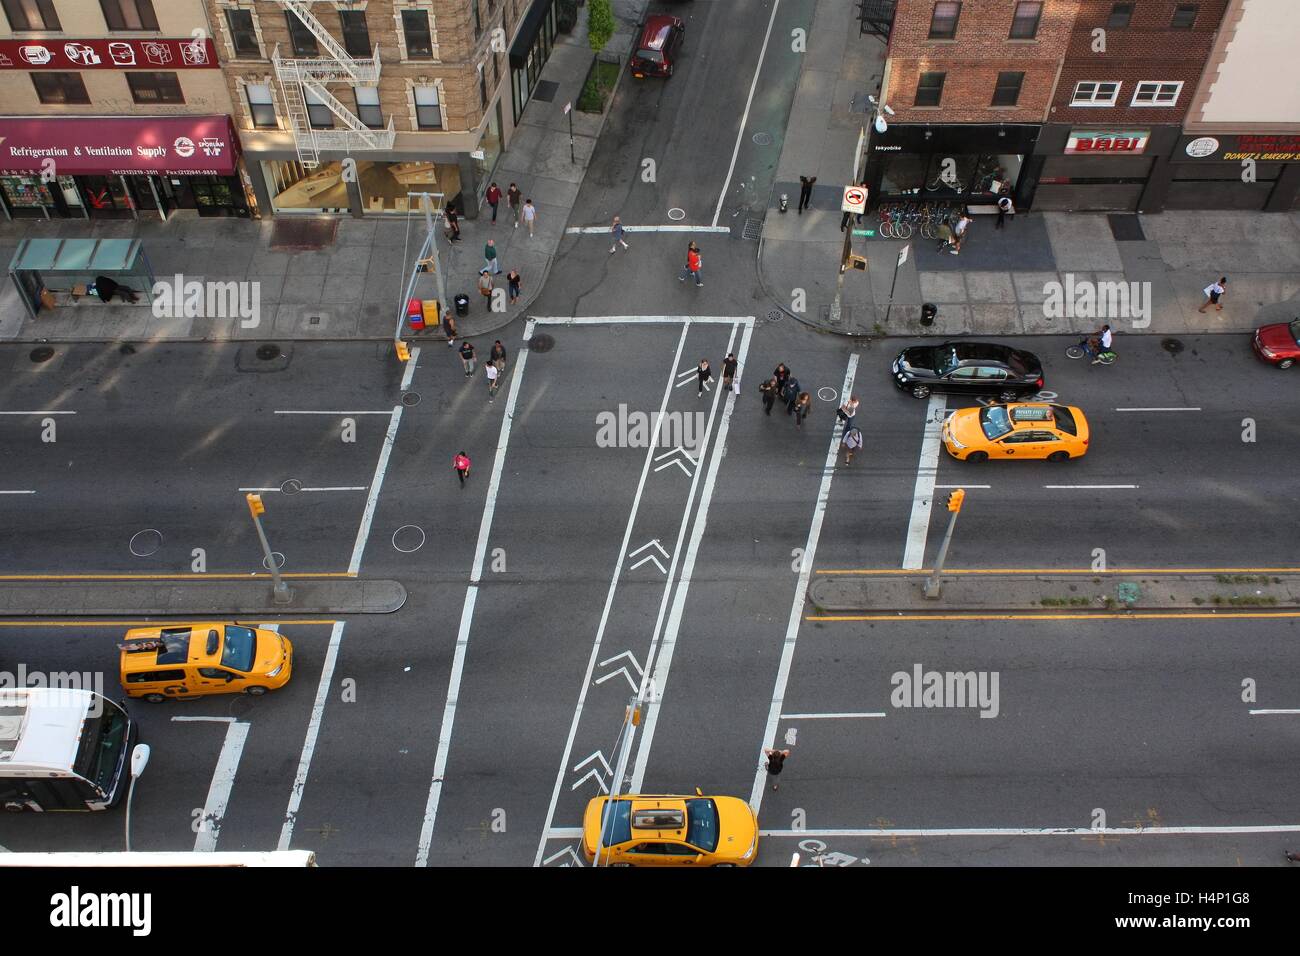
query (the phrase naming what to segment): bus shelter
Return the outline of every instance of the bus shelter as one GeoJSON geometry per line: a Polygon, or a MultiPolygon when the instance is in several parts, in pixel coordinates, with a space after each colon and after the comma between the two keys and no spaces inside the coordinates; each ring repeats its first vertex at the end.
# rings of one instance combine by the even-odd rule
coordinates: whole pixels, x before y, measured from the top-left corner
{"type": "Polygon", "coordinates": [[[60,303],[86,295],[89,288],[102,278],[109,279],[121,289],[145,296],[148,302],[156,279],[139,239],[41,239],[22,240],[9,264],[9,274],[30,316],[35,318],[42,309],[52,309],[60,303]]]}

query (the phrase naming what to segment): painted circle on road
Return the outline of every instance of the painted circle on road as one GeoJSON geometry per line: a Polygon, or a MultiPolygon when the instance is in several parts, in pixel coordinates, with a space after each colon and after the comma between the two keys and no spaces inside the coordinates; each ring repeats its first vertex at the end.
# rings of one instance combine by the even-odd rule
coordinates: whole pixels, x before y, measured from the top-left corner
{"type": "Polygon", "coordinates": [[[401,396],[401,401],[404,406],[408,407],[412,407],[419,404],[421,398],[420,394],[413,391],[408,391],[401,396]]]}
{"type": "Polygon", "coordinates": [[[685,211],[683,209],[676,207],[668,209],[668,218],[673,221],[680,221],[684,219],[686,215],[685,211]]]}
{"type": "Polygon", "coordinates": [[[296,479],[288,479],[281,484],[280,491],[286,495],[295,494],[301,491],[303,487],[302,481],[296,479]]]}
{"type": "MultiPolygon", "coordinates": [[[[286,559],[284,554],[280,552],[272,552],[271,556],[275,563],[276,570],[284,567],[286,559]]],[[[262,564],[265,569],[270,570],[271,566],[266,557],[263,557],[262,564]]]]}
{"type": "Polygon", "coordinates": [[[161,532],[155,529],[145,529],[132,536],[129,545],[130,550],[133,555],[141,557],[150,556],[159,550],[163,539],[161,532]]]}
{"type": "Polygon", "coordinates": [[[756,145],[765,146],[770,146],[773,142],[773,138],[771,134],[764,131],[753,133],[752,140],[756,145]]]}
{"type": "Polygon", "coordinates": [[[838,396],[838,392],[833,388],[828,386],[824,386],[818,389],[817,394],[819,399],[825,402],[833,402],[837,400],[838,396]]]}
{"type": "Polygon", "coordinates": [[[426,533],[416,525],[406,525],[397,529],[392,536],[392,544],[395,549],[404,554],[412,553],[420,549],[426,541],[426,533]]]}
{"type": "Polygon", "coordinates": [[[1034,394],[1033,401],[1048,402],[1056,402],[1059,396],[1055,391],[1047,390],[1043,390],[1034,394]]]}

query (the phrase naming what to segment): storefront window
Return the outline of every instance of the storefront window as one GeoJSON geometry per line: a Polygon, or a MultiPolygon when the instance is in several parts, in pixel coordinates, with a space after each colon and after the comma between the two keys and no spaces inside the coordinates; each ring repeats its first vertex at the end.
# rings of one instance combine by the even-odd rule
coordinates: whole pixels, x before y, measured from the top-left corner
{"type": "Polygon", "coordinates": [[[121,176],[87,176],[78,177],[87,208],[92,216],[119,217],[124,213],[129,214],[132,209],[132,202],[121,176]]]}
{"type": "Polygon", "coordinates": [[[925,185],[926,157],[913,154],[902,154],[889,157],[884,161],[880,189],[881,194],[893,196],[918,194],[925,185]]]}
{"type": "Polygon", "coordinates": [[[395,163],[362,161],[357,164],[359,186],[365,212],[381,214],[386,213],[406,214],[412,209],[420,209],[420,198],[411,198],[409,193],[444,193],[443,202],[459,193],[461,189],[459,167],[453,164],[443,164],[424,161],[414,161],[395,163]]]}
{"type": "Polygon", "coordinates": [[[0,177],[0,186],[10,207],[20,209],[38,209],[44,206],[52,206],[54,201],[47,186],[35,177],[13,176],[0,177]]]}
{"type": "Polygon", "coordinates": [[[879,191],[881,196],[914,196],[925,199],[956,200],[992,203],[1001,192],[1014,192],[1024,156],[1013,154],[959,154],[937,153],[925,155],[902,153],[883,159],[879,191]]]}
{"type": "Polygon", "coordinates": [[[273,206],[276,211],[327,211],[346,212],[350,205],[339,161],[324,163],[316,169],[308,170],[296,161],[263,161],[262,165],[268,189],[271,193],[273,206]]]}

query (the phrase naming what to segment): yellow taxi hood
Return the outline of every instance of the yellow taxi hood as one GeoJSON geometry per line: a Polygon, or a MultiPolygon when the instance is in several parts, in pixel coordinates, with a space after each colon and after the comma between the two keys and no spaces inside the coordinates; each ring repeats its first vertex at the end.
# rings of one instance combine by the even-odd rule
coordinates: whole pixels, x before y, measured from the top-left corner
{"type": "Polygon", "coordinates": [[[982,408],[968,408],[954,411],[947,421],[946,425],[949,435],[959,443],[968,446],[984,443],[986,440],[979,418],[982,408]]]}
{"type": "Polygon", "coordinates": [[[252,672],[260,674],[264,674],[282,662],[286,652],[279,635],[273,632],[257,629],[255,632],[257,641],[252,672]]]}
{"type": "Polygon", "coordinates": [[[741,856],[754,844],[758,831],[758,820],[746,801],[736,797],[726,796],[711,797],[718,811],[720,841],[716,852],[721,854],[741,856]]]}

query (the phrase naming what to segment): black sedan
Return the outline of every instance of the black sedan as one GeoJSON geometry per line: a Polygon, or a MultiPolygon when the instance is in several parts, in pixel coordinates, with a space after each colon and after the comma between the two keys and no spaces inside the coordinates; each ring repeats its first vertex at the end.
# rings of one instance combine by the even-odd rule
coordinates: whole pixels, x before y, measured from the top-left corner
{"type": "Polygon", "coordinates": [[[947,392],[971,395],[996,395],[1000,401],[1007,402],[1038,392],[1044,385],[1041,362],[1033,353],[998,344],[962,341],[930,346],[915,346],[904,349],[891,365],[893,380],[899,389],[910,392],[915,398],[925,399],[933,392],[947,392]]]}

